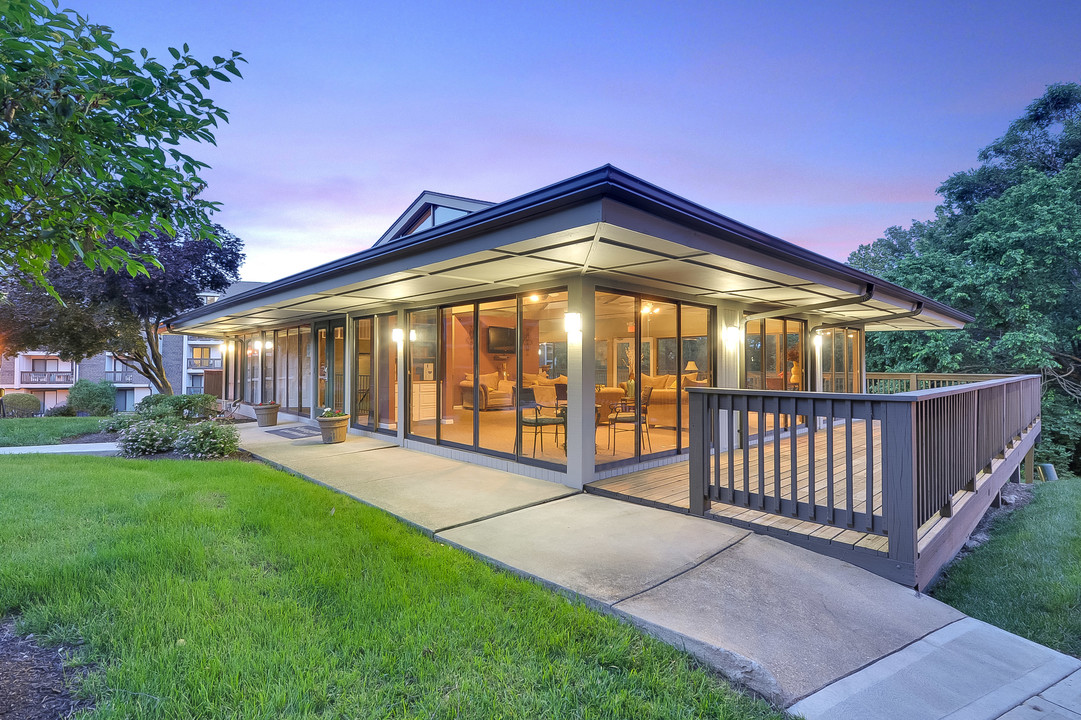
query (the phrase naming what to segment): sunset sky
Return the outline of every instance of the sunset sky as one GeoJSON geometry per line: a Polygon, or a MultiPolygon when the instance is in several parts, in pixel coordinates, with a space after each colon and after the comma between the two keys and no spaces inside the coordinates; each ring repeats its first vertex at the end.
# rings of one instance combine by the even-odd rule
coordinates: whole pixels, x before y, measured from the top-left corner
{"type": "Polygon", "coordinates": [[[72,8],[116,30],[115,41],[168,59],[167,46],[188,43],[200,59],[238,49],[248,60],[243,81],[215,86],[211,94],[232,116],[218,134],[218,147],[197,148],[196,156],[210,163],[208,196],[225,204],[216,220],[246,241],[245,280],[273,280],[369,246],[423,189],[498,202],[608,163],[750,225],[840,260],[891,226],[933,215],[936,186],[952,172],[974,166],[978,150],[999,135],[1050,82],[1081,81],[1081,2],[747,2],[418,3],[71,0],[72,8]]]}

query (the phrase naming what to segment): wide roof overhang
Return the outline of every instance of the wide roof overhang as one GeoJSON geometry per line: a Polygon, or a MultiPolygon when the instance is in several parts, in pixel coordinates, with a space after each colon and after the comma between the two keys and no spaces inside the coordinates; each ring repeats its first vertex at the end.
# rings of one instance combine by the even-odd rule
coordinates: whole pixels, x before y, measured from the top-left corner
{"type": "Polygon", "coordinates": [[[631,287],[711,302],[728,301],[764,316],[781,314],[810,315],[817,325],[857,325],[869,330],[959,329],[972,318],[947,306],[754,229],[674,195],[612,167],[607,166],[422,232],[355,254],[186,313],[168,322],[171,331],[221,336],[252,329],[303,323],[328,315],[365,312],[396,305],[437,304],[472,295],[510,293],[522,288],[556,285],[577,274],[593,277],[599,287],[631,287]]]}

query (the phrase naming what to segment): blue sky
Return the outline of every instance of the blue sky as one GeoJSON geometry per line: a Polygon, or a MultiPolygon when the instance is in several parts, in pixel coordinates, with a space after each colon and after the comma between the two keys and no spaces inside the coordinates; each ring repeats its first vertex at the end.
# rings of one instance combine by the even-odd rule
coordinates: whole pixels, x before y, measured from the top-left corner
{"type": "Polygon", "coordinates": [[[218,135],[218,147],[198,148],[195,155],[210,163],[208,196],[226,204],[216,219],[245,241],[248,260],[241,274],[245,280],[271,280],[369,246],[423,189],[499,201],[608,163],[760,229],[841,260],[860,243],[875,240],[886,227],[933,215],[936,186],[952,172],[974,166],[978,149],[995,139],[1050,82],[1081,81],[1081,2],[656,2],[521,3],[211,2],[71,0],[73,9],[115,29],[117,42],[168,58],[166,47],[187,42],[199,58],[239,49],[248,60],[243,81],[215,86],[211,95],[232,114],[218,135]]]}

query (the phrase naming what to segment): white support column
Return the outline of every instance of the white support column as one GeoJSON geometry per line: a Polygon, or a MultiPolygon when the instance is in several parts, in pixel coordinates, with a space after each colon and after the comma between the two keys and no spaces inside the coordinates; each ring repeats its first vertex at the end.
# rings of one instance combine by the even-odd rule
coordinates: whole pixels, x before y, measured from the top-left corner
{"type": "Polygon", "coordinates": [[[573,337],[568,333],[568,357],[567,446],[567,485],[579,489],[593,480],[596,454],[595,394],[595,284],[591,278],[577,277],[568,283],[568,313],[578,313],[581,318],[581,337],[573,337]]]}
{"type": "Polygon", "coordinates": [[[408,394],[405,346],[408,341],[407,314],[403,308],[397,311],[397,328],[401,330],[402,341],[396,343],[397,363],[397,439],[399,444],[404,446],[409,410],[409,399],[408,394]]]}
{"type": "Polygon", "coordinates": [[[716,335],[717,339],[717,364],[715,368],[716,386],[723,388],[740,388],[741,350],[743,343],[743,334],[741,324],[741,311],[727,306],[718,306],[716,315],[717,319],[716,335]]]}
{"type": "MultiPolygon", "coordinates": [[[[722,388],[739,388],[741,384],[741,354],[744,343],[742,323],[742,310],[725,305],[718,305],[716,316],[717,360],[715,370],[716,386],[722,388]]],[[[727,449],[729,433],[727,413],[721,413],[716,419],[720,426],[721,449],[727,449]]]]}

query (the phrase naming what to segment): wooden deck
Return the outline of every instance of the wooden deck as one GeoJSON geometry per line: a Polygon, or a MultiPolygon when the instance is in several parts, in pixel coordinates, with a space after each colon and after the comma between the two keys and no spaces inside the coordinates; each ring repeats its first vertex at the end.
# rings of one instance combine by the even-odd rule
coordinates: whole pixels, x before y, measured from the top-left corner
{"type": "MultiPolygon", "coordinates": [[[[798,499],[806,503],[809,499],[808,434],[805,430],[796,434],[794,453],[792,438],[786,431],[776,440],[771,437],[761,444],[751,444],[746,451],[722,452],[713,460],[720,463],[720,481],[727,486],[731,458],[733,487],[743,491],[745,458],[749,492],[773,496],[798,499]],[[792,493],[792,456],[796,458],[796,493],[792,493]]],[[[843,425],[834,428],[832,444],[827,431],[815,432],[815,478],[826,478],[832,470],[840,477],[844,468],[852,468],[852,510],[865,513],[869,493],[873,513],[882,514],[881,463],[879,427],[876,421],[869,443],[864,421],[853,422],[851,463],[848,457],[843,425]],[[866,457],[869,450],[873,456],[870,463],[866,457]],[[867,483],[868,468],[873,476],[867,483]]],[[[760,511],[755,509],[714,501],[706,517],[803,544],[826,543],[877,555],[887,555],[889,541],[884,536],[760,511]]],[[[588,492],[682,513],[689,513],[689,469],[686,461],[595,481],[586,486],[588,492]]],[[[815,488],[815,505],[830,506],[826,483],[819,481],[815,488]]],[[[839,509],[847,506],[847,492],[833,498],[832,506],[839,509]]]]}

